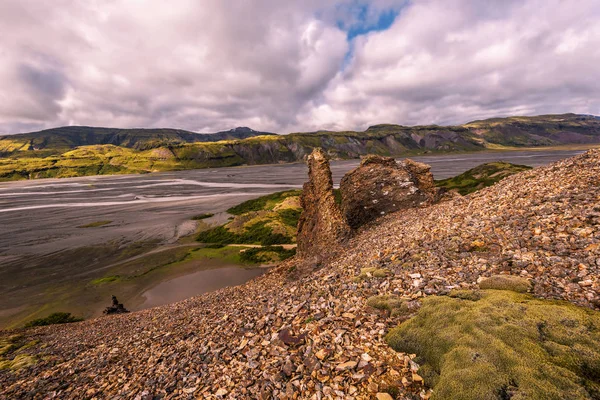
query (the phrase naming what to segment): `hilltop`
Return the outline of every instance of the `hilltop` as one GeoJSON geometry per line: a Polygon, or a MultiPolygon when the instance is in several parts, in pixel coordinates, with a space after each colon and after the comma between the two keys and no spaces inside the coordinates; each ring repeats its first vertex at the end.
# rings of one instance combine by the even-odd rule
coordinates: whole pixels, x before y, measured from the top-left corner
{"type": "Polygon", "coordinates": [[[32,151],[39,152],[43,154],[54,155],[82,146],[99,145],[112,145],[139,150],[144,150],[161,147],[181,145],[185,143],[208,142],[215,142],[225,140],[243,139],[256,136],[275,135],[272,133],[255,131],[247,127],[240,127],[220,132],[203,134],[177,129],[129,129],[75,126],[67,126],[28,133],[0,136],[0,155],[9,155],[17,152],[32,151]]]}
{"type": "Polygon", "coordinates": [[[293,162],[301,161],[316,147],[322,147],[332,159],[349,159],[371,154],[390,156],[402,156],[429,153],[459,152],[575,144],[587,144],[600,143],[600,119],[593,116],[569,114],[529,117],[510,117],[471,122],[460,126],[406,126],[387,124],[371,126],[363,132],[351,131],[334,132],[322,131],[277,135],[254,131],[244,128],[208,135],[176,130],[119,130],[103,128],[68,127],[32,133],[0,137],[0,180],[10,180],[126,173],[144,173],[160,171],[293,162]]]}
{"type": "Polygon", "coordinates": [[[131,398],[258,398],[263,399],[368,398],[451,398],[470,393],[466,398],[597,398],[600,393],[599,317],[600,301],[600,150],[591,150],[582,155],[514,175],[470,195],[386,215],[360,229],[332,259],[297,276],[302,260],[294,259],[240,287],[228,288],[160,308],[59,326],[43,327],[0,335],[7,349],[0,354],[13,369],[0,372],[1,395],[7,398],[99,398],[116,396],[131,398]],[[407,344],[402,338],[415,338],[407,344]]]}

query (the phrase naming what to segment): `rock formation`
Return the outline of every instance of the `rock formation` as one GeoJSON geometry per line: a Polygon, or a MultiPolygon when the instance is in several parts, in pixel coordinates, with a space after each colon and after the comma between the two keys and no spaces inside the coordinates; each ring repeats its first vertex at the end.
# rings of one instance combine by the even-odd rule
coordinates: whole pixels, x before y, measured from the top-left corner
{"type": "Polygon", "coordinates": [[[112,299],[112,305],[108,307],[106,307],[103,313],[107,315],[115,314],[128,313],[129,311],[125,308],[123,304],[118,302],[118,299],[113,294],[112,299]]]}
{"type": "Polygon", "coordinates": [[[309,169],[309,181],[304,184],[300,201],[303,209],[298,225],[297,244],[298,242],[297,253],[301,258],[315,258],[319,261],[327,257],[335,249],[336,245],[342,243],[349,237],[350,231],[335,200],[332,178],[328,158],[324,151],[317,147],[308,158],[307,162],[309,169]]]}
{"type": "Polygon", "coordinates": [[[390,157],[371,155],[363,159],[360,166],[346,174],[341,181],[340,188],[342,196],[342,212],[351,228],[355,229],[385,214],[403,209],[416,207],[434,202],[438,192],[428,165],[408,160],[399,163],[390,157]]]}

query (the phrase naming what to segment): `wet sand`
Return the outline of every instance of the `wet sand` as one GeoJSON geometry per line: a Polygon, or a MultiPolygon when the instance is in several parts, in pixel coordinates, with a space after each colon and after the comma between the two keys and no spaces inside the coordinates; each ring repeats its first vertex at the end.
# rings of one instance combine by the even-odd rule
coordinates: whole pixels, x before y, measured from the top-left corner
{"type": "Polygon", "coordinates": [[[217,290],[226,287],[240,285],[251,279],[263,274],[266,270],[262,268],[248,269],[242,269],[238,267],[224,267],[222,268],[200,271],[189,274],[162,282],[142,294],[144,300],[139,309],[149,308],[179,301],[204,293],[217,290]]]}

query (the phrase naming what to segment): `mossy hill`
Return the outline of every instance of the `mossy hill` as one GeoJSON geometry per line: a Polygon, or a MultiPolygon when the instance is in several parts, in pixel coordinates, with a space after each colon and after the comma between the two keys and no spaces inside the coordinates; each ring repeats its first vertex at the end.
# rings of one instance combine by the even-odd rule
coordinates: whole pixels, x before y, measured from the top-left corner
{"type": "Polygon", "coordinates": [[[231,244],[250,244],[267,246],[271,245],[290,244],[295,243],[297,225],[301,210],[299,199],[301,190],[292,190],[271,194],[250,200],[226,210],[234,216],[231,221],[224,225],[212,228],[199,233],[197,240],[204,243],[231,244]]]}
{"type": "Polygon", "coordinates": [[[327,131],[273,135],[242,128],[210,135],[204,135],[186,131],[166,129],[120,129],[77,127],[65,127],[38,132],[0,137],[0,180],[10,180],[129,173],[145,173],[159,171],[236,166],[300,161],[316,147],[322,147],[333,159],[346,159],[368,154],[395,156],[442,152],[470,151],[570,144],[600,143],[600,118],[585,115],[563,114],[531,117],[500,118],[473,122],[458,126],[406,126],[387,124],[373,126],[362,132],[352,131],[333,132],[327,131]]]}
{"type": "Polygon", "coordinates": [[[436,182],[436,185],[452,191],[456,191],[462,195],[466,195],[480,189],[494,184],[504,178],[519,172],[531,169],[529,166],[512,164],[500,161],[500,162],[485,163],[454,177],[442,180],[436,182]]]}
{"type": "MultiPolygon", "coordinates": [[[[506,290],[457,291],[449,296],[434,296],[426,298],[416,316],[401,324],[387,335],[387,342],[397,351],[417,354],[421,368],[419,372],[425,380],[426,385],[433,388],[432,400],[439,399],[481,400],[512,399],[600,399],[600,313],[562,301],[536,299],[529,295],[506,290]]],[[[392,307],[402,311],[402,307],[392,302],[392,307]]]]}

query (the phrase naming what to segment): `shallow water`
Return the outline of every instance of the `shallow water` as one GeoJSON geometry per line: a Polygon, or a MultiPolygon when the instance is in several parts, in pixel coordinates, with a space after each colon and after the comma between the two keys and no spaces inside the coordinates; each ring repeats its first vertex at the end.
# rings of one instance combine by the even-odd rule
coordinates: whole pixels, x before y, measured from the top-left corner
{"type": "Polygon", "coordinates": [[[245,269],[238,267],[225,267],[216,269],[206,270],[196,272],[162,282],[142,294],[145,299],[140,309],[149,308],[171,303],[230,286],[236,286],[244,283],[251,279],[261,275],[267,270],[263,268],[251,269],[245,269]]]}

